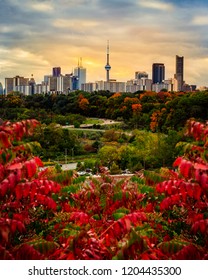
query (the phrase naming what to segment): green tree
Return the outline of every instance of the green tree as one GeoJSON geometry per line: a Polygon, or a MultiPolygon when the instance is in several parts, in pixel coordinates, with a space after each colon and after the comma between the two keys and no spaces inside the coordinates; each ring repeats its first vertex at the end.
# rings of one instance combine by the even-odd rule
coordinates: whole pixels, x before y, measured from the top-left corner
{"type": "Polygon", "coordinates": [[[121,158],[121,154],[119,152],[118,148],[114,146],[111,146],[108,145],[104,146],[99,150],[98,155],[99,159],[100,159],[102,164],[109,167],[110,168],[113,162],[117,163],[119,162],[121,158]]]}
{"type": "Polygon", "coordinates": [[[121,171],[118,165],[114,162],[113,162],[110,168],[110,172],[112,175],[119,174],[120,174],[121,171]]]}

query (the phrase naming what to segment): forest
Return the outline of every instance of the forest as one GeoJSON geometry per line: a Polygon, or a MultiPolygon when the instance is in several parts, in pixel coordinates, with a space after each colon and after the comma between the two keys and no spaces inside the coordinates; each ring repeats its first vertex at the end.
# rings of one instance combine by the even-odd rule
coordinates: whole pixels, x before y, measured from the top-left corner
{"type": "Polygon", "coordinates": [[[7,96],[1,96],[0,119],[0,259],[9,260],[178,260],[208,260],[208,253],[208,151],[208,125],[207,121],[208,109],[208,92],[182,93],[167,93],[140,92],[133,95],[129,94],[103,92],[90,94],[83,92],[76,92],[69,95],[47,95],[23,96],[17,92],[7,96]],[[100,176],[79,176],[76,170],[63,170],[55,164],[46,168],[46,160],[62,158],[66,149],[73,151],[70,157],[85,156],[85,167],[96,167],[94,172],[100,176]],[[86,129],[72,130],[65,127],[71,125],[75,128],[86,122],[90,118],[109,118],[120,122],[119,127],[102,128],[99,122],[94,124],[95,132],[86,129]],[[128,168],[132,172],[131,176],[113,176],[128,168]]]}
{"type": "Polygon", "coordinates": [[[206,120],[208,116],[208,111],[207,107],[208,101],[208,91],[187,93],[181,92],[167,92],[163,91],[158,93],[152,92],[124,93],[111,93],[107,91],[101,91],[92,93],[77,91],[66,95],[62,94],[38,94],[30,96],[24,96],[17,92],[14,92],[6,96],[0,96],[0,115],[2,119],[15,121],[34,118],[46,124],[52,123],[58,123],[62,125],[67,124],[71,124],[78,126],[83,123],[85,117],[102,118],[124,121],[125,125],[130,128],[136,128],[167,133],[168,130],[179,130],[183,128],[189,118],[194,118],[200,120],[206,120]]]}

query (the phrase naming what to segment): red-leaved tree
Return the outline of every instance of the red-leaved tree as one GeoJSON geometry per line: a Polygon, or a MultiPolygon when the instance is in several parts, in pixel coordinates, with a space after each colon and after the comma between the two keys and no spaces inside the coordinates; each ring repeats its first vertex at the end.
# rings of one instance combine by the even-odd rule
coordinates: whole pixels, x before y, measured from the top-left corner
{"type": "Polygon", "coordinates": [[[176,159],[174,163],[175,171],[167,170],[165,174],[156,174],[152,172],[139,173],[128,180],[117,180],[104,173],[100,179],[87,179],[66,173],[56,176],[55,172],[49,176],[47,172],[38,170],[42,165],[41,159],[32,156],[32,143],[25,143],[23,138],[32,132],[38,122],[33,119],[12,124],[7,122],[0,126],[0,259],[52,259],[56,260],[81,259],[101,260],[106,259],[152,259],[156,260],[169,259],[208,259],[208,204],[207,200],[208,192],[208,166],[207,162],[208,126],[192,120],[187,123],[187,137],[194,137],[194,142],[186,147],[185,155],[176,159]]]}
{"type": "Polygon", "coordinates": [[[0,127],[0,259],[39,259],[44,257],[27,242],[23,244],[25,234],[28,237],[34,235],[35,229],[34,230],[35,221],[40,216],[39,214],[45,211],[49,215],[50,211],[56,211],[56,204],[51,195],[60,191],[60,186],[56,183],[45,178],[41,178],[41,172],[37,169],[43,165],[39,157],[32,157],[32,148],[35,143],[27,143],[21,142],[25,136],[29,136],[33,131],[35,127],[40,124],[35,120],[26,120],[16,123],[4,122],[0,127]]]}

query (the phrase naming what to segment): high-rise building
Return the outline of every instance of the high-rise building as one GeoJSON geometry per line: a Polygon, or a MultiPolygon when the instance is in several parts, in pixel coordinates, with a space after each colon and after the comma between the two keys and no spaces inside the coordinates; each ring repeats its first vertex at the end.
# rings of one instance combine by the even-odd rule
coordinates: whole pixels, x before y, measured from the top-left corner
{"type": "Polygon", "coordinates": [[[35,94],[37,94],[48,93],[49,91],[49,87],[48,83],[47,83],[43,81],[41,84],[36,84],[35,87],[35,94]]]}
{"type": "Polygon", "coordinates": [[[16,76],[12,78],[5,78],[5,94],[7,94],[13,91],[18,91],[26,95],[28,95],[29,89],[30,88],[26,88],[29,86],[29,78],[19,77],[21,76],[16,76]]]}
{"type": "Polygon", "coordinates": [[[67,75],[61,75],[58,77],[57,78],[57,92],[66,94],[67,93],[68,93],[71,88],[71,76],[73,75],[69,74],[65,74],[67,75]]]}
{"type": "Polygon", "coordinates": [[[102,81],[98,81],[94,82],[96,83],[96,90],[98,91],[103,90],[113,92],[113,93],[118,92],[126,92],[126,83],[124,82],[118,82],[115,80],[112,79],[107,82],[107,81],[100,80],[102,81]]]}
{"type": "Polygon", "coordinates": [[[110,82],[105,81],[107,82],[104,82],[104,90],[106,91],[115,92],[113,93],[118,92],[125,92],[126,90],[126,83],[124,82],[119,82],[112,80],[108,81],[110,82]]]}
{"type": "Polygon", "coordinates": [[[0,83],[0,95],[3,95],[4,92],[3,87],[1,81],[0,83]]]}
{"type": "Polygon", "coordinates": [[[28,83],[30,89],[29,90],[29,94],[33,95],[34,93],[35,95],[35,85],[36,83],[33,77],[33,74],[32,74],[30,79],[28,83]]]}
{"type": "Polygon", "coordinates": [[[57,92],[58,90],[57,83],[58,77],[56,76],[51,76],[53,77],[49,77],[48,83],[49,87],[49,91],[52,92],[57,92]]]}
{"type": "Polygon", "coordinates": [[[107,47],[107,62],[105,66],[106,74],[106,81],[109,82],[110,81],[110,77],[109,73],[111,69],[111,67],[109,63],[109,42],[108,40],[107,47]]]}
{"type": "Polygon", "coordinates": [[[177,81],[177,91],[181,91],[183,90],[184,80],[184,57],[179,57],[181,56],[176,55],[176,71],[175,78],[177,81]]]}
{"type": "Polygon", "coordinates": [[[13,91],[13,78],[5,78],[5,94],[7,94],[13,91]]]}
{"type": "Polygon", "coordinates": [[[152,66],[152,78],[153,84],[160,83],[162,83],[165,78],[165,67],[163,63],[154,63],[152,66]]]}
{"type": "Polygon", "coordinates": [[[133,93],[137,91],[145,91],[143,90],[151,91],[152,87],[152,80],[144,77],[143,77],[139,79],[135,79],[127,81],[126,86],[126,92],[131,92],[133,93]]]}
{"type": "Polygon", "coordinates": [[[138,71],[136,72],[135,73],[135,79],[137,79],[148,78],[148,74],[147,73],[143,71],[144,72],[138,71]]]}
{"type": "Polygon", "coordinates": [[[98,87],[96,83],[88,82],[89,83],[82,84],[82,90],[88,92],[92,92],[96,91],[98,87]]]}
{"type": "Polygon", "coordinates": [[[87,83],[86,82],[86,68],[83,68],[82,64],[82,60],[81,57],[79,61],[78,59],[78,68],[77,66],[74,70],[74,76],[77,77],[77,87],[78,87],[77,89],[81,90],[82,83],[83,84],[87,83]]]}
{"type": "Polygon", "coordinates": [[[54,67],[52,70],[52,76],[55,77],[59,77],[61,74],[61,67],[54,67]]]}

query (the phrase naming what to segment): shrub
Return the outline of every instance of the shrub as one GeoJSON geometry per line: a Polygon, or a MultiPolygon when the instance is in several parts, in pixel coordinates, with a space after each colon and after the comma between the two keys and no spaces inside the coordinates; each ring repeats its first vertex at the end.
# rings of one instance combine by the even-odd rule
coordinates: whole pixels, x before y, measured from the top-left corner
{"type": "MultiPolygon", "coordinates": [[[[178,157],[173,164],[177,171],[163,169],[161,173],[141,171],[130,180],[119,179],[104,172],[100,178],[91,180],[80,177],[76,178],[71,172],[63,174],[50,173],[46,170],[39,172],[38,167],[42,166],[41,159],[33,157],[31,152],[24,143],[20,143],[24,137],[31,133],[34,126],[38,125],[37,121],[31,120],[13,124],[9,123],[3,123],[0,128],[0,259],[38,259],[67,260],[74,259],[79,260],[134,259],[151,259],[155,260],[172,259],[208,259],[208,217],[207,207],[208,185],[208,166],[207,162],[208,126],[192,120],[187,124],[187,137],[193,137],[195,142],[191,144],[182,157],[178,157]]],[[[112,167],[118,168],[113,162],[112,167]]]]}

